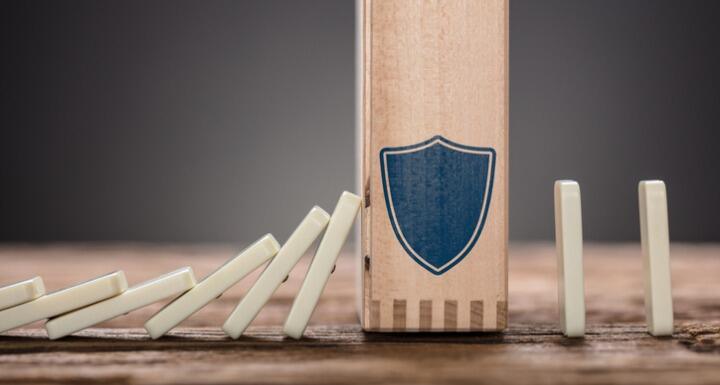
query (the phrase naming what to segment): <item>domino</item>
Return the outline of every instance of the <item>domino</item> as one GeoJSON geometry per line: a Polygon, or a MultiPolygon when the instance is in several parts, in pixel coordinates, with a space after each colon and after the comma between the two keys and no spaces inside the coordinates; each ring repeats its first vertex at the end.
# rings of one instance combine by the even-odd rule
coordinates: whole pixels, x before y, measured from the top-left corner
{"type": "Polygon", "coordinates": [[[568,337],[583,337],[585,333],[585,310],[583,264],[583,244],[580,188],[577,182],[566,180],[555,181],[554,191],[556,247],[558,270],[558,298],[560,314],[560,323],[563,334],[568,337]]]}
{"type": "Polygon", "coordinates": [[[325,287],[340,252],[353,225],[359,209],[361,201],[360,197],[346,191],[341,196],[330,219],[325,233],[319,245],[300,290],[295,299],[284,325],[283,331],[286,335],[296,339],[301,338],[320,297],[325,287]]]}
{"type": "Polygon", "coordinates": [[[650,181],[641,181],[638,188],[641,240],[643,259],[645,304],[645,310],[649,333],[654,336],[670,336],[673,332],[673,309],[671,287],[668,214],[666,192],[664,181],[652,180],[650,181]]]}
{"type": "Polygon", "coordinates": [[[116,296],[106,300],[52,319],[45,324],[49,338],[53,340],[66,336],[96,324],[130,312],[166,298],[180,294],[192,288],[195,284],[194,274],[190,267],[185,267],[132,287],[116,296]]]}
{"type": "Polygon", "coordinates": [[[309,212],[279,251],[276,256],[226,320],[223,326],[224,332],[234,339],[238,338],[257,315],[260,310],[287,276],[305,252],[325,228],[329,220],[329,214],[319,207],[315,206],[309,212]]]}
{"type": "Polygon", "coordinates": [[[0,288],[0,310],[2,310],[28,302],[37,298],[45,294],[45,289],[43,281],[41,277],[36,277],[0,288]]]}
{"type": "Polygon", "coordinates": [[[157,339],[216,298],[251,272],[276,255],[281,246],[271,234],[267,234],[242,251],[235,257],[229,260],[191,289],[165,306],[143,325],[152,339],[157,339]]]}
{"type": "Polygon", "coordinates": [[[4,332],[33,322],[49,318],[81,308],[117,295],[127,290],[127,283],[125,275],[122,271],[117,271],[92,280],[42,296],[29,302],[4,310],[0,312],[0,332],[4,332]]]}

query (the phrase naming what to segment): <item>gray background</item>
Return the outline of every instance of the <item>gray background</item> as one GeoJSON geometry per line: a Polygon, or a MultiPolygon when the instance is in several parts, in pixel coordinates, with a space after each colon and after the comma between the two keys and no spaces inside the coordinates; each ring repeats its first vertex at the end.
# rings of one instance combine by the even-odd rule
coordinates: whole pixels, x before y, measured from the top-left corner
{"type": "MultiPolygon", "coordinates": [[[[268,231],[283,239],[314,203],[331,210],[340,191],[354,188],[354,5],[352,1],[32,1],[3,1],[0,16],[0,173],[0,241],[118,240],[173,242],[249,241],[268,231]]],[[[668,183],[672,239],[684,241],[715,241],[719,240],[715,143],[720,112],[719,1],[511,1],[511,238],[517,240],[553,239],[552,182],[558,178],[575,178],[582,184],[585,238],[597,240],[634,240],[639,237],[636,186],[639,179],[662,178],[668,183]]]]}

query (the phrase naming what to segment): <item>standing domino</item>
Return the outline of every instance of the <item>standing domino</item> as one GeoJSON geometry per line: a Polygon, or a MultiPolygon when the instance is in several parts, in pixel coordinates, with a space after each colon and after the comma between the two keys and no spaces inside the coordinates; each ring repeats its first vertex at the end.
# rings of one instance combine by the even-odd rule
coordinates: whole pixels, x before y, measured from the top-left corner
{"type": "Polygon", "coordinates": [[[271,234],[267,234],[241,252],[235,257],[224,264],[187,292],[171,302],[158,312],[149,320],[145,323],[145,327],[151,337],[156,339],[163,335],[224,292],[251,272],[270,259],[277,253],[280,247],[278,243],[271,234]]]}
{"type": "Polygon", "coordinates": [[[337,258],[353,224],[360,206],[361,197],[346,191],[341,196],[330,219],[325,233],[319,245],[301,288],[295,299],[284,326],[284,333],[289,336],[298,339],[302,336],[335,264],[337,258]]]}
{"type": "Polygon", "coordinates": [[[561,328],[564,335],[568,337],[583,337],[585,332],[585,312],[583,266],[583,248],[581,202],[580,188],[577,182],[566,180],[555,181],[554,191],[556,247],[558,270],[558,296],[561,328]]]}
{"type": "Polygon", "coordinates": [[[57,339],[91,326],[127,313],[171,296],[180,294],[192,288],[195,284],[195,279],[191,268],[185,267],[130,288],[121,294],[109,299],[55,318],[47,322],[45,326],[50,339],[57,339]]]}
{"type": "Polygon", "coordinates": [[[126,277],[122,271],[117,271],[83,283],[42,296],[32,301],[4,310],[0,312],[0,333],[26,324],[60,315],[120,294],[127,289],[126,277]]]}
{"type": "Polygon", "coordinates": [[[230,315],[223,326],[224,332],[236,340],[243,333],[252,320],[256,317],[260,310],[287,276],[305,252],[325,228],[329,220],[329,215],[322,209],[315,206],[307,215],[285,243],[272,261],[230,315]]]}
{"type": "Polygon", "coordinates": [[[669,260],[669,236],[666,188],[663,181],[654,180],[652,181],[641,181],[638,188],[641,235],[645,289],[645,308],[649,334],[656,336],[668,336],[673,334],[673,310],[671,290],[671,278],[669,260]]]}
{"type": "Polygon", "coordinates": [[[43,281],[41,277],[36,277],[0,288],[0,310],[6,309],[15,306],[31,301],[45,294],[45,289],[43,281]]]}

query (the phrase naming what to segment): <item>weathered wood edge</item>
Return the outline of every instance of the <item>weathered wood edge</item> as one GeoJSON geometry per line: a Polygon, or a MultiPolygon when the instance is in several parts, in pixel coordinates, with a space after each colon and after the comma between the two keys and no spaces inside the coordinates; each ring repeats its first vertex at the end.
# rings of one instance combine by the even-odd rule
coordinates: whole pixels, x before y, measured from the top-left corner
{"type": "Polygon", "coordinates": [[[563,337],[558,327],[549,325],[512,325],[505,332],[491,333],[476,332],[460,333],[429,332],[417,333],[381,333],[363,332],[359,325],[319,326],[309,328],[304,339],[296,340],[282,336],[281,327],[252,327],[238,340],[229,339],[219,328],[181,328],[158,340],[149,339],[144,329],[88,329],[69,337],[54,341],[47,340],[46,333],[43,329],[22,329],[6,333],[0,337],[0,355],[37,353],[42,352],[94,352],[186,350],[235,350],[241,348],[255,349],[314,348],[341,347],[363,344],[407,344],[486,345],[551,343],[560,346],[582,346],[590,342],[616,342],[634,340],[650,343],[674,341],[693,352],[720,354],[720,323],[686,323],[677,326],[672,337],[660,338],[649,336],[644,325],[630,324],[594,325],[588,328],[585,339],[572,339],[563,337]]]}

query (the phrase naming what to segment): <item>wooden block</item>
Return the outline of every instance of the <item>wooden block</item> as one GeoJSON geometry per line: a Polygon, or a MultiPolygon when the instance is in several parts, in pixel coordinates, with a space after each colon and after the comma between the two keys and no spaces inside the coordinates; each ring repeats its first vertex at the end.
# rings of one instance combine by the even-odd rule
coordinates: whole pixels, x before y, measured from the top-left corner
{"type": "Polygon", "coordinates": [[[337,259],[353,225],[359,209],[361,201],[360,197],[346,191],[340,197],[335,208],[301,287],[294,301],[283,328],[284,334],[297,339],[301,337],[315,309],[327,282],[334,268],[337,259]]]}
{"type": "Polygon", "coordinates": [[[50,339],[57,339],[132,311],[169,297],[178,295],[192,288],[196,284],[192,269],[185,267],[132,287],[117,296],[108,299],[54,318],[47,322],[45,326],[50,339]]]}
{"type": "Polygon", "coordinates": [[[145,323],[145,327],[151,338],[156,339],[165,334],[184,320],[215,299],[240,280],[276,255],[280,247],[275,238],[271,234],[267,234],[243,250],[235,257],[231,259],[205,278],[186,293],[172,301],[155,314],[152,318],[145,323]]]}
{"type": "Polygon", "coordinates": [[[0,312],[0,332],[2,332],[37,321],[60,315],[106,299],[118,295],[127,289],[127,282],[123,271],[117,271],[83,283],[42,296],[32,301],[4,310],[0,312]]]}
{"type": "Polygon", "coordinates": [[[648,331],[652,336],[668,336],[673,334],[673,309],[671,287],[668,214],[666,192],[664,181],[653,180],[651,181],[641,181],[638,188],[642,252],[643,256],[645,307],[648,331]]]}
{"type": "Polygon", "coordinates": [[[505,328],[507,299],[508,131],[508,2],[504,0],[476,1],[470,0],[404,1],[360,0],[358,4],[359,30],[358,125],[358,166],[364,201],[361,209],[359,291],[362,304],[360,311],[363,328],[370,331],[397,331],[401,330],[397,301],[405,301],[408,309],[420,309],[404,312],[406,331],[493,331],[505,328]]]}
{"type": "Polygon", "coordinates": [[[45,289],[43,281],[41,277],[36,277],[0,288],[0,310],[6,309],[15,306],[25,303],[44,295],[45,289]]]}
{"type": "Polygon", "coordinates": [[[223,331],[235,340],[242,334],[287,276],[302,256],[325,229],[330,218],[329,214],[319,207],[315,206],[308,213],[257,280],[223,324],[223,331]]]}
{"type": "Polygon", "coordinates": [[[555,181],[554,190],[555,220],[555,228],[558,274],[558,301],[560,313],[560,324],[563,334],[569,337],[582,337],[585,333],[585,311],[584,288],[583,259],[583,244],[580,188],[577,182],[567,180],[555,181]]]}

